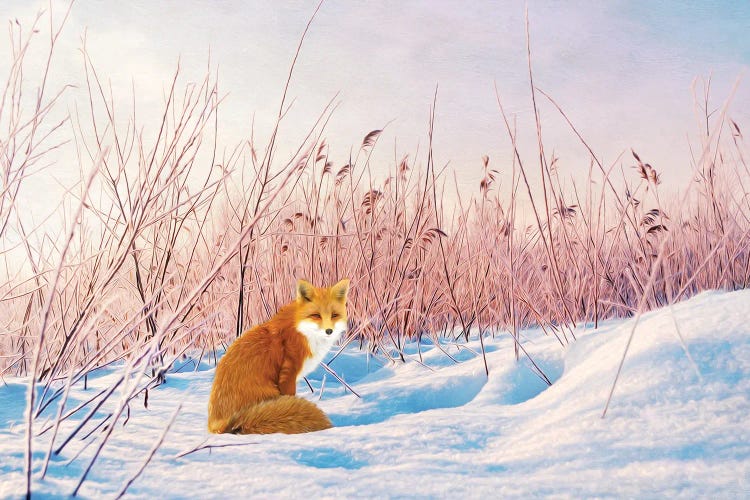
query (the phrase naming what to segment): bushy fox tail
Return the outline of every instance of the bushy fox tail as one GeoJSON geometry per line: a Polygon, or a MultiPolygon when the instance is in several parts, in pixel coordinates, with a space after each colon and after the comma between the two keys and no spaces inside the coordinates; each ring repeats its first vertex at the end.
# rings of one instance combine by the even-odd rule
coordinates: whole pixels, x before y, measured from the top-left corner
{"type": "Polygon", "coordinates": [[[268,400],[244,408],[225,421],[209,421],[209,431],[216,433],[258,434],[281,433],[292,434],[318,431],[333,427],[326,414],[313,403],[305,399],[294,396],[280,396],[280,397],[268,400]]]}

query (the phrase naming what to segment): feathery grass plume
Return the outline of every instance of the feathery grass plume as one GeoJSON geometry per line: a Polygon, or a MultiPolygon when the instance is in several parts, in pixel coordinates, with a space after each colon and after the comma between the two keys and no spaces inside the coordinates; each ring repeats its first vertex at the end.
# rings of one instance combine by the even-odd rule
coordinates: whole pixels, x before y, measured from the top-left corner
{"type": "Polygon", "coordinates": [[[383,128],[366,133],[358,154],[342,166],[334,155],[351,147],[322,139],[332,104],[311,120],[309,132],[291,157],[280,160],[276,145],[277,122],[267,145],[257,144],[252,136],[231,148],[221,143],[219,120],[222,101],[215,76],[209,73],[189,84],[179,66],[167,85],[157,119],[145,123],[132,109],[115,112],[106,82],[83,45],[85,101],[72,117],[60,107],[63,90],[37,89],[21,77],[27,46],[36,39],[11,27],[14,51],[0,112],[0,255],[5,273],[0,281],[0,375],[28,376],[38,390],[29,413],[31,439],[46,439],[47,461],[81,441],[84,450],[76,460],[93,467],[109,436],[132,424],[127,415],[161,395],[153,389],[165,381],[186,353],[205,363],[215,363],[222,350],[248,325],[263,321],[289,300],[297,277],[330,284],[343,275],[352,279],[348,341],[377,356],[394,361],[406,360],[405,342],[513,334],[516,357],[526,356],[517,332],[535,325],[566,346],[574,323],[629,316],[714,288],[738,289],[750,284],[750,205],[747,152],[740,125],[718,113],[703,119],[692,166],[697,175],[686,196],[674,198],[660,192],[662,176],[633,150],[635,169],[625,168],[622,184],[612,178],[622,159],[606,166],[553,99],[535,86],[532,93],[545,96],[588,151],[589,176],[562,182],[564,159],[546,154],[540,131],[537,146],[541,186],[534,186],[527,160],[518,149],[516,124],[497,99],[514,157],[502,163],[485,155],[476,167],[480,184],[448,204],[445,190],[458,189],[433,153],[434,111],[425,127],[431,143],[428,151],[397,151],[387,163],[375,154],[383,128]],[[25,224],[21,197],[45,171],[38,169],[68,146],[81,172],[97,172],[85,198],[86,173],[58,204],[68,216],[55,232],[25,224]],[[109,386],[71,408],[66,394],[73,385],[86,383],[93,370],[110,365],[118,366],[109,386]],[[57,410],[49,425],[42,420],[49,408],[57,410]],[[22,96],[39,96],[29,108],[22,96]]]}

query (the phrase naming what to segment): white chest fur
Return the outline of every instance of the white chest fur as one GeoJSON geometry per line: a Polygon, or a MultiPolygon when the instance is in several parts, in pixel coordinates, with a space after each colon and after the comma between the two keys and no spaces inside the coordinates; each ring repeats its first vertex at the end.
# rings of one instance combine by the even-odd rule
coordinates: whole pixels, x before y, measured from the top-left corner
{"type": "Polygon", "coordinates": [[[297,326],[297,330],[306,337],[312,355],[304,361],[302,368],[297,378],[300,379],[315,369],[322,360],[326,354],[341,336],[346,328],[345,322],[339,321],[334,324],[333,333],[329,335],[314,322],[310,321],[301,321],[297,326]]]}

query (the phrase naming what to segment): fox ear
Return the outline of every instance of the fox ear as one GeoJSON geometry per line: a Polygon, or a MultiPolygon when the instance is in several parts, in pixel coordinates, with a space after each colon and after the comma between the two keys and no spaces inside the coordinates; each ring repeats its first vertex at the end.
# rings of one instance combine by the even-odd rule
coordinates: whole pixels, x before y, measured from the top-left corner
{"type": "Polygon", "coordinates": [[[297,300],[302,301],[312,301],[314,288],[315,288],[312,284],[304,280],[300,279],[297,283],[297,300]]]}
{"type": "Polygon", "coordinates": [[[350,280],[348,279],[343,279],[331,287],[331,293],[333,297],[343,302],[346,301],[348,293],[350,280]]]}

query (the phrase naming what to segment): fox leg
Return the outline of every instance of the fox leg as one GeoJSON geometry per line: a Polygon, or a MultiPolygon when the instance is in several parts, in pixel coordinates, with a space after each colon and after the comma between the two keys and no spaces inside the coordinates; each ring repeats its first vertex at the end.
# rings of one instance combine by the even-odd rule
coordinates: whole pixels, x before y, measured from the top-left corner
{"type": "Polygon", "coordinates": [[[298,371],[295,364],[290,357],[285,357],[282,364],[279,374],[279,380],[278,384],[281,395],[292,396],[296,395],[296,380],[298,371]]]}

